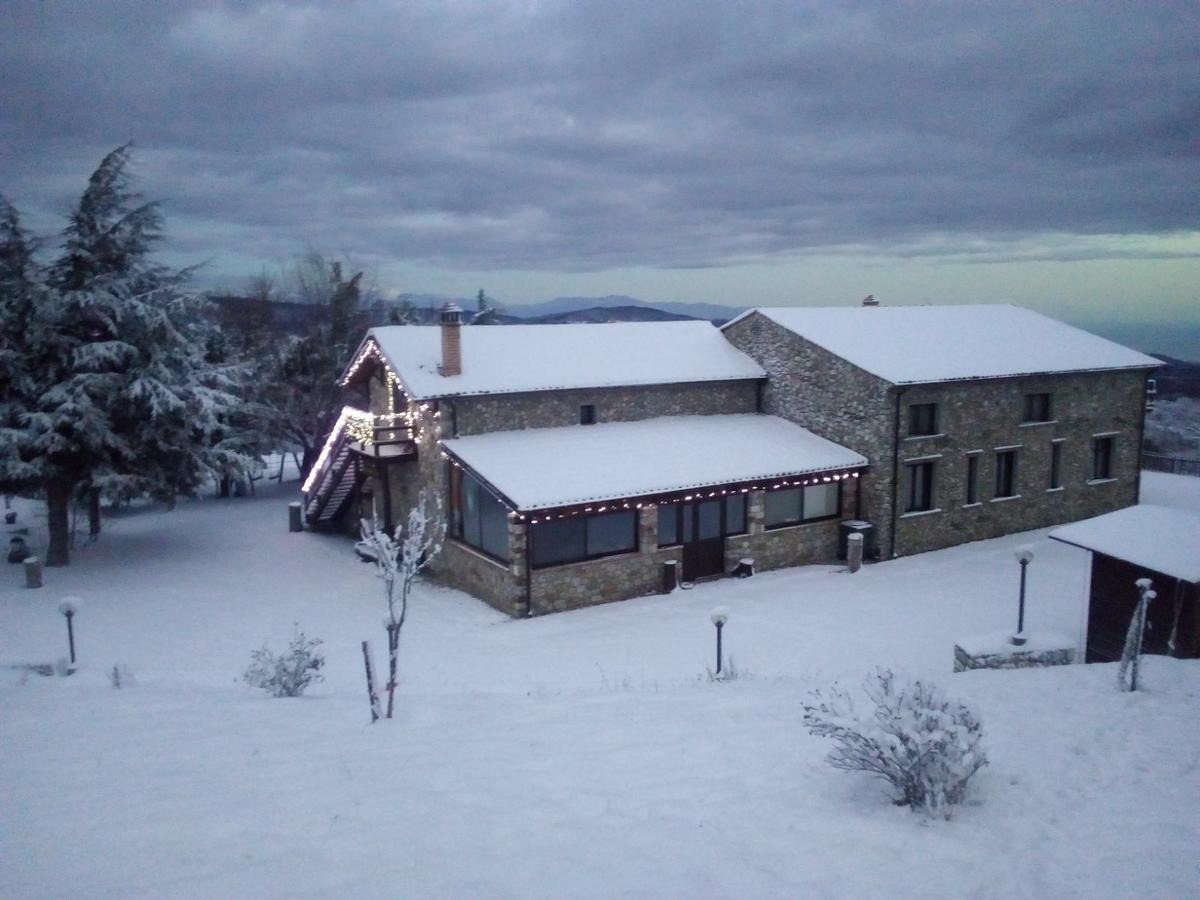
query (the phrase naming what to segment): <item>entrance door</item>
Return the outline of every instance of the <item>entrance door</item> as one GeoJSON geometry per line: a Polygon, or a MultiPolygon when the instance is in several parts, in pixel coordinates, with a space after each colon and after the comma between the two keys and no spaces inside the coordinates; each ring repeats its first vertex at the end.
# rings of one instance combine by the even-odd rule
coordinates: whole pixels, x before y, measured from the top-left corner
{"type": "Polygon", "coordinates": [[[724,571],[724,543],[722,522],[723,502],[719,500],[681,503],[681,518],[683,554],[683,565],[682,580],[693,581],[702,577],[720,574],[724,571]]]}

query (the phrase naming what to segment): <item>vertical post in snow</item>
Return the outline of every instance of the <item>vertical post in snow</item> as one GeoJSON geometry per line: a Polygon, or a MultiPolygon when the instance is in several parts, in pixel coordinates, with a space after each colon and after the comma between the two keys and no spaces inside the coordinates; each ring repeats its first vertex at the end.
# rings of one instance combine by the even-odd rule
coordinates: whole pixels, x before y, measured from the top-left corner
{"type": "Polygon", "coordinates": [[[372,723],[380,719],[380,702],[375,683],[374,673],[369,645],[369,641],[363,640],[362,646],[372,723]]]}

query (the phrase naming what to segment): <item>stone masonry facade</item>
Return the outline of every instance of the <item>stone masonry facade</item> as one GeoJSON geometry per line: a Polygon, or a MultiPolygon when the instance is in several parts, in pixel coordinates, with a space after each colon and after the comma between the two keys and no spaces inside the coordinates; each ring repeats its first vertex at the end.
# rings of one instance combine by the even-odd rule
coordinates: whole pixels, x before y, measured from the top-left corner
{"type": "Polygon", "coordinates": [[[782,416],[865,455],[872,466],[861,480],[860,517],[876,526],[877,545],[884,557],[906,555],[1094,516],[1137,503],[1146,371],[1134,370],[983,379],[923,385],[894,385],[847,362],[756,313],[726,328],[726,337],[767,369],[769,380],[764,392],[763,412],[782,416]],[[933,463],[932,509],[905,513],[905,493],[912,463],[933,463]],[[995,497],[997,452],[1016,451],[1015,497],[995,497]],[[908,435],[910,405],[936,404],[936,433],[925,437],[908,435]],[[1112,438],[1113,453],[1110,479],[1092,479],[1092,449],[1096,438],[1112,438]],[[1025,395],[1050,394],[1049,421],[1032,423],[1023,422],[1025,395]],[[976,455],[977,502],[967,503],[967,459],[976,455]],[[1060,444],[1059,486],[1050,484],[1051,447],[1060,444]]]}
{"type": "MultiPolygon", "coordinates": [[[[596,422],[637,420],[663,416],[762,412],[783,417],[868,457],[870,468],[843,482],[840,515],[833,519],[769,530],[764,525],[764,491],[751,492],[747,506],[747,534],[726,537],[724,562],[727,573],[748,556],[757,570],[836,561],[841,519],[863,519],[875,526],[874,544],[885,559],[1093,516],[1137,502],[1145,370],[977,380],[926,385],[894,385],[830,353],[760,315],[752,314],[727,327],[725,336],[767,370],[768,380],[745,380],[471,396],[408,403],[390,393],[381,366],[368,382],[372,413],[408,409],[415,427],[417,454],[406,461],[372,465],[373,474],[364,487],[363,514],[382,514],[384,491],[390,495],[392,523],[399,523],[424,491],[436,526],[446,523],[447,467],[438,443],[443,438],[512,429],[580,425],[580,408],[594,406],[596,422]],[[932,509],[905,513],[907,479],[913,463],[932,463],[932,509]],[[1015,497],[995,498],[996,452],[1016,451],[1015,497]],[[909,406],[921,403],[937,404],[936,434],[915,437],[907,433],[909,406]],[[1111,478],[1092,479],[1092,447],[1097,437],[1112,438],[1111,478]],[[1048,422],[1023,423],[1024,397],[1038,392],[1051,395],[1048,422]],[[968,503],[966,476],[970,457],[976,461],[977,498],[968,503]],[[1058,487],[1050,484],[1050,459],[1055,445],[1059,448],[1058,487]]],[[[682,548],[657,546],[657,508],[645,505],[639,512],[637,549],[619,555],[532,570],[527,566],[527,524],[513,516],[509,524],[509,562],[500,562],[448,536],[429,570],[434,578],[479,597],[510,616],[536,615],[660,592],[665,561],[682,562],[682,548]]]]}

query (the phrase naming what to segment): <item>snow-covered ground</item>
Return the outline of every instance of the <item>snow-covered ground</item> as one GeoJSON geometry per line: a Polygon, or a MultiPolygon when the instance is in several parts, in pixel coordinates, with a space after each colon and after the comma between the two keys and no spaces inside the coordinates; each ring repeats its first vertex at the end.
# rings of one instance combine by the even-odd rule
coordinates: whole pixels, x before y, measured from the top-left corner
{"type": "MultiPolygon", "coordinates": [[[[287,533],[285,501],[296,486],[258,483],[258,497],[184,503],[172,513],[137,508],[111,518],[101,542],[81,549],[69,570],[48,570],[46,588],[26,591],[19,566],[6,567],[0,592],[0,896],[290,897],[353,896],[901,896],[1042,897],[1193,896],[1200,881],[1200,664],[1153,658],[1145,668],[1145,692],[1116,694],[1114,666],[950,674],[954,640],[1015,625],[1018,568],[1012,550],[1030,543],[1028,628],[1078,634],[1087,554],[1033,532],[871,566],[852,576],[831,567],[797,569],[528,621],[512,621],[462,593],[421,588],[404,633],[398,720],[369,725],[359,642],[370,637],[382,663],[384,600],[370,567],[355,562],[345,538],[287,533]],[[817,682],[860,677],[877,663],[933,679],[978,707],[991,763],[973,780],[968,802],[951,821],[929,821],[888,803],[884,784],[833,770],[822,760],[829,746],[804,732],[798,701],[817,682]],[[294,621],[325,642],[327,679],[301,700],[274,700],[234,682],[259,644],[285,647],[294,621]],[[82,669],[71,678],[43,678],[9,666],[53,661],[65,654],[65,626],[56,604],[66,594],[84,598],[75,624],[82,669]],[[744,678],[711,684],[713,631],[707,612],[720,603],[732,610],[724,641],[744,678]],[[135,683],[114,691],[106,674],[116,664],[128,667],[135,683]]],[[[1146,474],[1144,501],[1200,510],[1200,479],[1146,474]]]]}

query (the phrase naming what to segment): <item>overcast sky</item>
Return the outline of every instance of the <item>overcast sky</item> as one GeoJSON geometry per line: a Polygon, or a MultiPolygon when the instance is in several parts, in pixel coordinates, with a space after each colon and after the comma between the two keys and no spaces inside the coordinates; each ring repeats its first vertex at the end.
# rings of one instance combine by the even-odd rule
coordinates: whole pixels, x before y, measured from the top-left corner
{"type": "Polygon", "coordinates": [[[134,171],[146,196],[164,199],[173,261],[210,260],[204,279],[231,286],[306,249],[347,255],[369,269],[384,289],[471,295],[480,287],[509,304],[580,294],[627,293],[649,300],[706,300],[736,304],[851,304],[870,291],[888,302],[1014,301],[1061,314],[1200,320],[1200,10],[1196,1],[1005,4],[618,2],[100,2],[2,0],[0,15],[0,189],[38,231],[55,232],[104,152],[127,140],[136,143],[134,171]]]}

